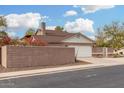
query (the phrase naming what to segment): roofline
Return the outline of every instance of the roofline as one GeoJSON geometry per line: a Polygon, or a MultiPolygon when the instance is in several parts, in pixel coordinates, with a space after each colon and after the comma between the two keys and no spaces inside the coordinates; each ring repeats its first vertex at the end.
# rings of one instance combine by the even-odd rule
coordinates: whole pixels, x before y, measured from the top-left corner
{"type": "Polygon", "coordinates": [[[38,31],[38,29],[37,29],[34,35],[36,35],[38,31]]]}
{"type": "Polygon", "coordinates": [[[93,43],[79,43],[67,42],[50,42],[47,44],[60,44],[73,45],[91,45],[92,47],[93,43]]]}
{"type": "MultiPolygon", "coordinates": [[[[85,35],[81,33],[75,33],[75,35],[71,36],[72,37],[76,35],[77,34],[79,34],[86,38],[92,42],[95,43],[95,40],[93,40],[85,35]]],[[[35,36],[38,31],[37,29],[35,33],[35,36]]],[[[49,30],[51,29],[45,29],[45,31],[49,30]]],[[[55,30],[50,30],[53,31],[57,31],[55,30]]],[[[61,31],[63,31],[62,29],[61,31]]],[[[65,39],[67,39],[66,37],[65,39]]],[[[69,32],[68,31],[68,33],[69,33],[69,32]]],[[[69,38],[70,38],[71,37],[69,37],[69,38]]]]}
{"type": "Polygon", "coordinates": [[[95,40],[93,40],[85,35],[81,33],[78,33],[83,36],[94,43],[95,43],[95,40]]]}
{"type": "Polygon", "coordinates": [[[63,39],[62,41],[70,38],[73,37],[78,34],[81,35],[92,42],[95,43],[95,41],[81,33],[75,33],[75,34],[68,38],[63,39]]]}
{"type": "Polygon", "coordinates": [[[32,36],[34,35],[26,35],[23,37],[19,39],[22,40],[27,36],[33,37],[32,36]]]}

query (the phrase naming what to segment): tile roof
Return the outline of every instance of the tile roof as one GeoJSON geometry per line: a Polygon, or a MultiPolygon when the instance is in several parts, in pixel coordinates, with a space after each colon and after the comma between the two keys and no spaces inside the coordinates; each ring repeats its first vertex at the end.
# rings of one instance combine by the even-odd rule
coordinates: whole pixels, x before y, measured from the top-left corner
{"type": "Polygon", "coordinates": [[[70,33],[63,31],[47,30],[46,29],[46,34],[44,35],[33,35],[33,37],[40,39],[42,39],[48,42],[59,42],[72,36],[77,35],[74,33],[70,33]]]}
{"type": "MultiPolygon", "coordinates": [[[[33,35],[32,37],[43,40],[49,43],[56,43],[60,42],[65,39],[69,38],[76,35],[80,35],[79,34],[83,36],[93,42],[94,41],[90,39],[84,35],[83,35],[80,33],[71,33],[63,31],[50,30],[46,30],[45,29],[46,33],[45,35],[33,35]]],[[[37,33],[37,32],[36,31],[36,33],[37,33]]]]}

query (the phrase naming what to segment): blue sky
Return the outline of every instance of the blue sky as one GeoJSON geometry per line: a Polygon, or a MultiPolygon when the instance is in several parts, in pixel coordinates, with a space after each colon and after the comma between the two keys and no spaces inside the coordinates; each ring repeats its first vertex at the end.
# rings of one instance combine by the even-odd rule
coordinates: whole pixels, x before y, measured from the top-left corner
{"type": "Polygon", "coordinates": [[[4,5],[6,6],[2,5],[0,7],[0,13],[1,15],[5,15],[8,19],[8,24],[11,26],[7,29],[12,29],[7,31],[10,35],[22,37],[27,29],[28,28],[33,25],[36,29],[38,25],[38,21],[40,18],[41,17],[46,23],[49,28],[54,29],[52,28],[58,25],[65,27],[65,29],[70,31],[70,33],[72,28],[72,32],[80,32],[85,34],[90,37],[92,37],[94,34],[97,28],[103,26],[104,24],[108,24],[112,22],[113,21],[119,21],[124,22],[124,6],[86,6],[82,6],[64,5],[25,5],[4,5]],[[83,26],[82,28],[80,25],[81,23],[83,26]],[[30,21],[31,23],[31,24],[28,22],[25,21],[30,21]],[[31,17],[37,17],[35,18],[31,19],[33,18],[31,17]],[[32,21],[36,21],[37,22],[32,22],[32,21]],[[32,14],[36,14],[35,16],[32,14]],[[15,27],[13,26],[11,25],[15,25],[15,27]],[[27,25],[28,24],[30,25],[27,25]],[[79,31],[76,31],[77,30],[79,31]]]}

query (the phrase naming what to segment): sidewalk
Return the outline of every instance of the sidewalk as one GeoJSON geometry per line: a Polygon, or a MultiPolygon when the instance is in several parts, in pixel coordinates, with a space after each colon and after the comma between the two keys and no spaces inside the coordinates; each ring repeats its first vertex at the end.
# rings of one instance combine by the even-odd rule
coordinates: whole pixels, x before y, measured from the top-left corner
{"type": "Polygon", "coordinates": [[[13,78],[24,77],[38,75],[42,75],[56,73],[64,72],[78,70],[87,69],[92,68],[105,67],[103,65],[97,64],[87,64],[89,65],[84,65],[70,66],[61,67],[51,68],[40,69],[32,70],[21,71],[13,72],[0,73],[0,80],[13,78]]]}
{"type": "Polygon", "coordinates": [[[124,58],[123,57],[121,58],[79,58],[79,60],[92,63],[93,64],[100,64],[105,66],[109,66],[120,65],[124,65],[124,58]]]}
{"type": "Polygon", "coordinates": [[[124,58],[119,61],[119,59],[107,58],[82,58],[84,59],[79,59],[83,61],[92,63],[93,64],[81,65],[65,66],[64,67],[48,68],[40,69],[30,70],[20,71],[12,72],[0,73],[0,80],[12,78],[27,77],[27,76],[42,75],[56,73],[71,71],[80,70],[93,68],[97,68],[110,66],[123,65],[124,65],[124,58]]]}

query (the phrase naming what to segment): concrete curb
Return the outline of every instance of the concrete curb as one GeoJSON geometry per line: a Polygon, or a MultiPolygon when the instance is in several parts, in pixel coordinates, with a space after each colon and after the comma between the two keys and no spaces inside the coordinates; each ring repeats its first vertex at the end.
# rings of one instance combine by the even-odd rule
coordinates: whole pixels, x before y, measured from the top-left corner
{"type": "Polygon", "coordinates": [[[22,71],[12,72],[0,73],[0,80],[10,79],[14,78],[25,77],[39,75],[51,74],[55,73],[66,72],[71,71],[82,70],[86,69],[97,68],[104,67],[104,65],[97,64],[93,65],[95,64],[88,64],[90,65],[85,65],[71,66],[62,67],[52,68],[39,69],[31,70],[22,71]]]}
{"type": "Polygon", "coordinates": [[[50,68],[40,69],[30,70],[22,71],[10,72],[0,73],[0,80],[10,79],[14,78],[25,77],[39,75],[53,74],[54,73],[67,72],[71,71],[82,70],[95,68],[106,67],[116,66],[120,65],[124,65],[124,64],[116,64],[118,63],[112,64],[107,63],[103,64],[93,64],[83,65],[69,66],[62,67],[50,68]]]}

